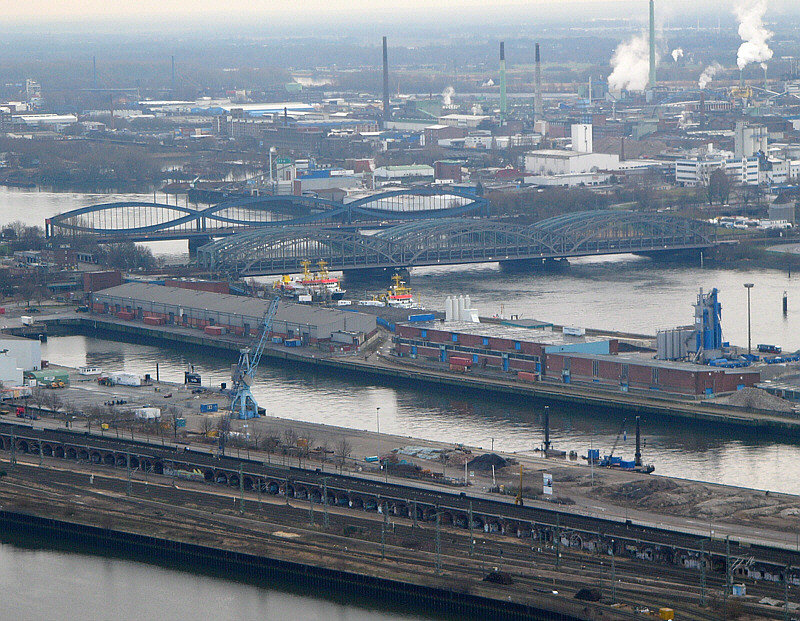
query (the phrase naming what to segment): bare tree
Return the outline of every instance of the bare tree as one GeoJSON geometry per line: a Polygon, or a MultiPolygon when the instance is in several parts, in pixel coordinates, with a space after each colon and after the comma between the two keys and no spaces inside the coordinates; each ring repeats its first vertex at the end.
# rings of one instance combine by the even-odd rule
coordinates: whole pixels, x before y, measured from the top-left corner
{"type": "Polygon", "coordinates": [[[208,437],[210,432],[214,430],[216,426],[213,420],[208,416],[204,416],[201,422],[201,430],[204,436],[208,437]]]}
{"type": "Polygon", "coordinates": [[[337,464],[341,473],[346,461],[351,455],[352,447],[347,438],[343,436],[339,439],[334,448],[335,463],[337,464]]]}

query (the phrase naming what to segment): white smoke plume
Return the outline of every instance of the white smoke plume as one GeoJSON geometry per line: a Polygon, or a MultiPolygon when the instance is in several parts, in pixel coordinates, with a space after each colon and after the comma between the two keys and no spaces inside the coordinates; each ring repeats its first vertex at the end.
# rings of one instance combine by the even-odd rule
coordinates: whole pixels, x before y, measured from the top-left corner
{"type": "Polygon", "coordinates": [[[647,37],[643,35],[638,35],[625,42],[619,44],[612,57],[611,62],[613,70],[608,79],[609,88],[611,92],[618,93],[623,90],[636,91],[644,91],[647,87],[649,75],[649,50],[647,37]]]}
{"type": "Polygon", "coordinates": [[[773,53],[768,44],[769,39],[773,36],[772,32],[765,27],[763,21],[767,8],[767,0],[738,0],[734,10],[739,23],[738,33],[743,42],[738,49],[737,58],[737,63],[740,70],[752,63],[764,63],[773,57],[773,53]]]}
{"type": "Polygon", "coordinates": [[[700,77],[698,83],[699,88],[704,89],[711,83],[715,74],[723,68],[719,63],[715,62],[707,67],[703,72],[700,77]]]}
{"type": "Polygon", "coordinates": [[[672,59],[673,57],[674,62],[676,62],[681,58],[684,56],[684,50],[681,48],[676,48],[678,49],[674,49],[671,53],[672,59]]]}
{"type": "Polygon", "coordinates": [[[443,105],[448,106],[452,105],[452,98],[455,93],[455,89],[451,86],[447,86],[442,93],[442,101],[443,105]]]}

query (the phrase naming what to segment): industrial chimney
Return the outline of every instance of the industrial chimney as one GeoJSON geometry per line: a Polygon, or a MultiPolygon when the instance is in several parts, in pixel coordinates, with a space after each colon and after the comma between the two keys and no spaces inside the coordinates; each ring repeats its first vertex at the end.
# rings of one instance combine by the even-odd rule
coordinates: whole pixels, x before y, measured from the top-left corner
{"type": "Polygon", "coordinates": [[[383,118],[384,122],[390,121],[391,117],[389,99],[389,85],[388,62],[388,56],[387,37],[383,36],[382,42],[383,56],[383,118]]]}
{"type": "Polygon", "coordinates": [[[649,10],[650,8],[649,37],[649,76],[648,85],[651,89],[655,87],[656,83],[656,58],[655,23],[654,0],[650,0],[649,10]]]}
{"type": "Polygon", "coordinates": [[[535,43],[535,91],[534,114],[536,120],[540,120],[543,115],[542,88],[541,81],[541,72],[540,49],[539,43],[535,43]]]}
{"type": "Polygon", "coordinates": [[[504,42],[500,41],[500,111],[501,123],[505,122],[507,117],[507,103],[506,80],[506,68],[505,57],[504,42]]]}

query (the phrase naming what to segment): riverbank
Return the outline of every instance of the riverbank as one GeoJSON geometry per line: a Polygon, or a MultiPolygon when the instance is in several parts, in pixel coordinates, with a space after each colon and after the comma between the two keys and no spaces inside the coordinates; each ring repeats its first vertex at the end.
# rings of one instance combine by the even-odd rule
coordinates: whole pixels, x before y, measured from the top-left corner
{"type": "MultiPolygon", "coordinates": [[[[269,359],[354,376],[366,377],[379,382],[436,385],[474,392],[504,395],[541,401],[574,404],[596,408],[612,408],[617,411],[764,430],[771,433],[800,437],[800,417],[755,411],[706,401],[680,400],[661,395],[625,393],[602,390],[594,386],[567,385],[547,382],[525,383],[518,380],[461,374],[413,366],[378,351],[364,358],[356,355],[332,356],[319,351],[291,350],[281,346],[266,346],[263,356],[269,359]]],[[[94,315],[86,317],[57,317],[43,320],[48,326],[64,334],[79,333],[97,335],[102,333],[122,335],[181,346],[190,345],[237,353],[247,342],[230,336],[214,337],[186,328],[144,325],[111,317],[94,315]]]]}

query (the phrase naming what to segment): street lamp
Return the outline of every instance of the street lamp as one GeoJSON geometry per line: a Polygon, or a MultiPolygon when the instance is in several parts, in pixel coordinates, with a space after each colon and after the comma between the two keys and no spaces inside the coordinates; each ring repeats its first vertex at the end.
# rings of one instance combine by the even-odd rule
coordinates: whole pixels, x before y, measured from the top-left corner
{"type": "Polygon", "coordinates": [[[378,454],[379,464],[381,464],[381,449],[380,426],[380,419],[379,417],[380,407],[376,407],[376,414],[378,442],[378,454]]]}
{"type": "Polygon", "coordinates": [[[751,340],[751,290],[755,285],[752,283],[745,283],[744,286],[747,291],[747,305],[748,327],[748,355],[752,355],[751,340]]]}

